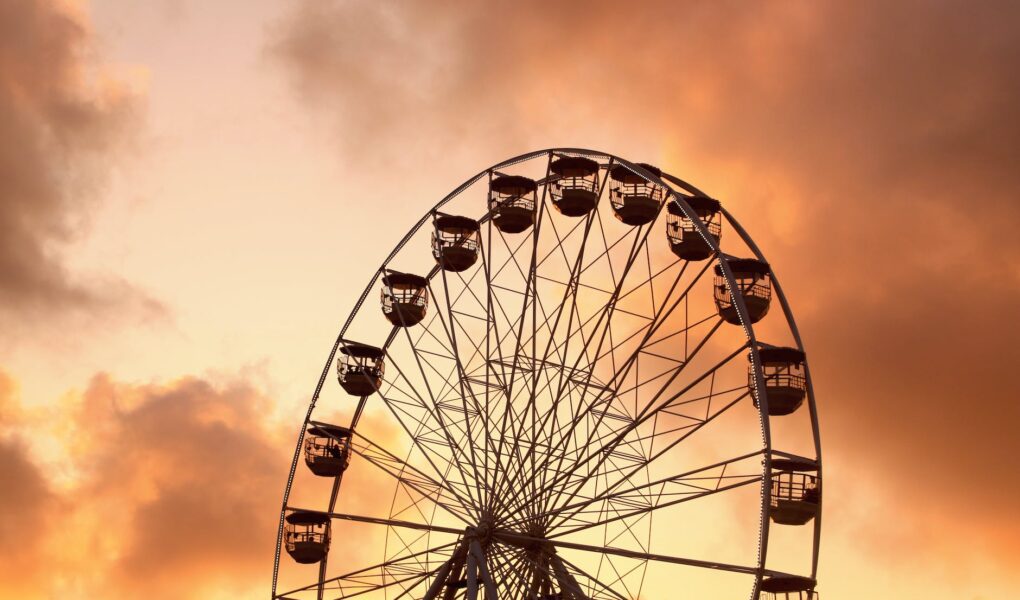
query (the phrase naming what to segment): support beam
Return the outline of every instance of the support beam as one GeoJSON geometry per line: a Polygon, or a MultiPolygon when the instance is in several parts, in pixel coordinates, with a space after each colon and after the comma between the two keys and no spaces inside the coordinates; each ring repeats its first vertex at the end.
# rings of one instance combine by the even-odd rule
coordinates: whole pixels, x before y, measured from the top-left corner
{"type": "Polygon", "coordinates": [[[458,588],[455,584],[459,582],[465,567],[466,551],[466,546],[462,543],[458,550],[452,563],[453,565],[450,576],[446,583],[444,594],[444,600],[454,600],[458,588]]]}
{"type": "Polygon", "coordinates": [[[553,552],[549,558],[554,575],[559,585],[561,591],[565,596],[571,600],[587,600],[587,599],[576,580],[569,572],[558,555],[553,552]]]}
{"type": "Polygon", "coordinates": [[[496,600],[498,599],[496,586],[489,571],[486,558],[477,539],[472,539],[470,543],[470,552],[475,556],[478,566],[485,588],[486,596],[486,600],[496,600]]]}
{"type": "Polygon", "coordinates": [[[452,566],[453,561],[455,560],[456,554],[446,561],[437,573],[435,578],[432,584],[427,591],[423,599],[424,600],[435,600],[445,584],[447,583],[452,566]]]}
{"type": "Polygon", "coordinates": [[[466,600],[477,600],[478,590],[478,560],[474,552],[468,552],[467,559],[467,570],[466,577],[467,581],[466,596],[466,600]]]}

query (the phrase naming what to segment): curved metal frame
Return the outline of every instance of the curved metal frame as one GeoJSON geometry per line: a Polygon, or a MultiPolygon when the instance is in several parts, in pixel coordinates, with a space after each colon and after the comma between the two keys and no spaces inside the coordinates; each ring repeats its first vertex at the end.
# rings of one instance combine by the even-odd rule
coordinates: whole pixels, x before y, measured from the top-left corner
{"type": "MultiPolygon", "coordinates": [[[[718,243],[694,210],[687,202],[685,194],[707,196],[704,192],[683,180],[666,172],[659,177],[636,164],[609,153],[579,148],[552,148],[525,153],[496,164],[476,174],[457,187],[422,216],[392,250],[371,278],[341,327],[315,388],[299,435],[284,492],[279,521],[272,585],[272,598],[276,600],[281,550],[290,493],[302,453],[304,438],[324,384],[349,327],[391,262],[400,252],[411,238],[448,203],[483,178],[509,166],[554,153],[607,159],[612,163],[623,165],[646,180],[667,189],[666,202],[673,201],[691,221],[712,250],[714,259],[721,269],[730,289],[738,289],[732,272],[718,243]]],[[[774,453],[784,456],[794,456],[773,449],[768,408],[767,394],[757,394],[761,399],[758,404],[763,450],[758,560],[751,600],[758,597],[763,576],[770,573],[766,568],[770,518],[772,457],[774,453]]],[[[759,346],[744,300],[740,294],[731,294],[747,340],[750,361],[755,373],[753,380],[755,392],[765,389],[762,366],[758,353],[759,346]]],[[[818,479],[822,479],[821,448],[817,410],[807,358],[804,362],[809,413],[812,428],[818,479]]],[[[770,275],[775,296],[779,301],[797,348],[806,354],[792,311],[773,268],[770,275]]],[[[758,260],[768,262],[748,233],[724,206],[719,211],[758,260]]],[[[814,520],[811,579],[816,579],[820,544],[822,501],[820,497],[818,514],[814,520]]],[[[335,478],[327,513],[336,518],[350,518],[333,513],[342,476],[335,478]]],[[[350,425],[352,432],[361,417],[368,396],[360,398],[350,425]]],[[[325,559],[320,566],[319,595],[321,600],[326,564],[325,559]]],[[[381,348],[388,348],[400,327],[394,326],[381,348]]],[[[430,281],[440,268],[437,264],[425,277],[430,281]]],[[[490,210],[478,223],[483,224],[491,218],[490,210]]]]}

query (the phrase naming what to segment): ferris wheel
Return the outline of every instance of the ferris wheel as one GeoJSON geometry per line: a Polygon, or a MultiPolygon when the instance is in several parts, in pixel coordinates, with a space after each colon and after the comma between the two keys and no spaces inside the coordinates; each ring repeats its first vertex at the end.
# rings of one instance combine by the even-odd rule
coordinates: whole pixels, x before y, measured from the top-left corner
{"type": "Polygon", "coordinates": [[[564,148],[527,153],[482,170],[433,206],[398,243],[371,278],[342,327],[315,388],[298,439],[281,509],[273,577],[272,599],[324,598],[593,600],[743,598],[815,599],[821,520],[821,452],[816,410],[804,348],[773,268],[721,202],[653,166],[590,150],[564,148]]]}

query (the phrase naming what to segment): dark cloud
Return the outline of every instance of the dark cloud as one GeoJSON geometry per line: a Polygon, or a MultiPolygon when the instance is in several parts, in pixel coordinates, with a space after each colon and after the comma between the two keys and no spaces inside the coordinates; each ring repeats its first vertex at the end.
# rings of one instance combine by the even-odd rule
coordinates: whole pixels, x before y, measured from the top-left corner
{"type": "Polygon", "coordinates": [[[130,307],[149,315],[161,312],[160,305],[115,276],[87,277],[67,271],[64,253],[67,244],[82,233],[116,158],[132,138],[131,132],[139,123],[141,100],[122,83],[108,77],[91,57],[94,40],[79,16],[46,1],[37,0],[14,0],[0,4],[0,322],[9,331],[26,316],[35,319],[58,311],[96,313],[104,306],[130,307]]]}
{"type": "MultiPolygon", "coordinates": [[[[279,24],[268,47],[302,100],[335,125],[336,135],[369,170],[362,176],[393,176],[384,169],[415,167],[402,156],[458,158],[465,172],[531,147],[574,145],[599,147],[638,159],[663,160],[665,167],[718,194],[750,230],[782,276],[801,325],[816,374],[825,444],[855,468],[881,473],[891,496],[909,501],[1014,547],[1020,522],[1011,504],[1020,493],[1020,471],[1003,467],[1020,448],[1019,380],[1012,374],[1020,325],[1014,316],[1020,304],[1020,203],[1015,202],[1020,183],[1020,78],[1020,38],[1015,31],[1020,11],[1015,3],[904,2],[900,3],[558,3],[406,4],[304,2],[279,24]]],[[[424,179],[432,170],[406,173],[405,178],[424,179]]]]}

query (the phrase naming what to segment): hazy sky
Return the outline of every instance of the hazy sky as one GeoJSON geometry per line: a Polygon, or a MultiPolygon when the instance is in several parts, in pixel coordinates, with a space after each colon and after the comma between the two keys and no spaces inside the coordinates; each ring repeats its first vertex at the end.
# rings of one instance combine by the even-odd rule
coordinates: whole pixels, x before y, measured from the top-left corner
{"type": "Polygon", "coordinates": [[[1020,7],[1009,2],[495,2],[249,2],[5,0],[0,9],[0,419],[0,597],[137,598],[143,588],[153,598],[264,597],[271,571],[275,521],[293,442],[327,348],[368,277],[404,232],[447,191],[487,165],[534,148],[588,147],[659,165],[718,197],[743,222],[781,276],[810,354],[826,459],[826,510],[819,587],[825,598],[1012,598],[1020,581],[1019,379],[1015,373],[1020,332],[1020,114],[1020,7]]]}

